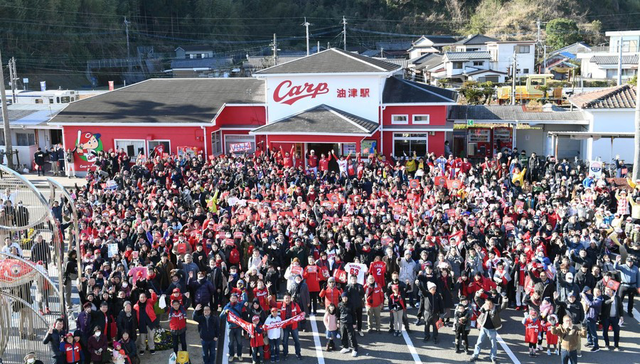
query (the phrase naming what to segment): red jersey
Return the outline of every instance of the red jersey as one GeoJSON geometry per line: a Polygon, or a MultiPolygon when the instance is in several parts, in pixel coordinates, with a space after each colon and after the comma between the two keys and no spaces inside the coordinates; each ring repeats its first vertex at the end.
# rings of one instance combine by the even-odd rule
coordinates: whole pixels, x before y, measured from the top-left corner
{"type": "Polygon", "coordinates": [[[266,311],[270,310],[269,309],[269,305],[267,299],[268,294],[268,290],[266,288],[262,289],[254,288],[253,290],[254,298],[257,298],[262,309],[266,311]]]}
{"type": "Polygon", "coordinates": [[[530,343],[538,343],[538,336],[542,330],[541,322],[538,318],[534,321],[531,317],[527,317],[524,322],[525,330],[525,342],[530,343]]]}
{"type": "Polygon", "coordinates": [[[379,284],[375,283],[374,282],[373,287],[367,284],[364,288],[365,292],[365,301],[367,307],[378,307],[383,304],[384,300],[384,295],[383,290],[379,284]]]}
{"type": "Polygon", "coordinates": [[[329,167],[329,162],[331,159],[331,154],[328,154],[330,155],[326,158],[322,159],[319,160],[319,170],[322,171],[327,171],[329,167]]]}
{"type": "Polygon", "coordinates": [[[289,168],[293,166],[293,157],[289,154],[288,154],[284,156],[283,163],[285,168],[289,168]]]}
{"type": "Polygon", "coordinates": [[[308,156],[308,163],[309,167],[314,168],[318,166],[318,157],[314,154],[308,156]]]}
{"type": "Polygon", "coordinates": [[[546,338],[548,346],[549,345],[557,345],[558,343],[558,335],[556,335],[552,334],[550,328],[556,326],[554,327],[558,327],[561,325],[559,324],[553,325],[547,322],[545,325],[544,329],[546,333],[546,338]]]}
{"type": "Polygon", "coordinates": [[[318,266],[314,264],[315,265],[309,265],[305,268],[303,273],[303,277],[306,281],[310,293],[311,292],[319,292],[320,290],[319,279],[320,281],[320,270],[318,266]]]}
{"type": "Polygon", "coordinates": [[[385,286],[385,278],[386,272],[387,266],[386,268],[386,263],[382,261],[375,261],[370,264],[369,273],[372,274],[377,284],[381,286],[385,286]]]}

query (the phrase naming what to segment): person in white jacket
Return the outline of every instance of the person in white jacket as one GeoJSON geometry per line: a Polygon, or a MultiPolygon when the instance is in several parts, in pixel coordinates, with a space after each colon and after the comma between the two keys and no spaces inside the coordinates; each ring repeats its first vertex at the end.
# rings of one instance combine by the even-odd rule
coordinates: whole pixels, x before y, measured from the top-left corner
{"type": "MultiPolygon", "coordinates": [[[[267,330],[267,336],[269,340],[271,359],[273,361],[279,361],[279,347],[282,328],[275,328],[267,330]]],[[[275,324],[282,321],[279,313],[277,307],[271,308],[271,313],[266,319],[264,325],[267,326],[275,324]]]]}

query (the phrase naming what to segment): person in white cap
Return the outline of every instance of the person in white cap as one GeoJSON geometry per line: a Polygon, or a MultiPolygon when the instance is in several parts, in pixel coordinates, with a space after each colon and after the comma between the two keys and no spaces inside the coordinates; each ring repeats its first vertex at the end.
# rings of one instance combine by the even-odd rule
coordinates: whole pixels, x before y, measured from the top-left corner
{"type": "Polygon", "coordinates": [[[425,336],[423,340],[425,343],[430,339],[431,335],[430,334],[431,328],[433,328],[433,334],[434,344],[438,344],[438,329],[436,323],[441,315],[444,313],[444,306],[442,298],[440,294],[437,290],[436,284],[432,282],[428,282],[427,285],[428,292],[424,298],[424,308],[425,332],[424,330],[425,336]]]}

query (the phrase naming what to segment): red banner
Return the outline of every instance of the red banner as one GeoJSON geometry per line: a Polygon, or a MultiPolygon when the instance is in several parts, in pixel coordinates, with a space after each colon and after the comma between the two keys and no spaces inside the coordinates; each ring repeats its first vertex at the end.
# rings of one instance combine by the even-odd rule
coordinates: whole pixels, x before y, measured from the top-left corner
{"type": "Polygon", "coordinates": [[[303,312],[291,318],[269,325],[264,325],[263,328],[265,330],[278,329],[288,325],[294,322],[298,322],[304,320],[305,318],[305,313],[303,312]]]}
{"type": "Polygon", "coordinates": [[[243,320],[236,315],[232,312],[229,311],[227,315],[227,321],[238,325],[239,326],[248,333],[252,334],[253,330],[252,325],[249,323],[243,320]]]}
{"type": "Polygon", "coordinates": [[[249,142],[243,142],[241,143],[234,143],[229,145],[230,147],[230,152],[233,153],[243,152],[246,151],[251,150],[251,143],[249,142]]]}

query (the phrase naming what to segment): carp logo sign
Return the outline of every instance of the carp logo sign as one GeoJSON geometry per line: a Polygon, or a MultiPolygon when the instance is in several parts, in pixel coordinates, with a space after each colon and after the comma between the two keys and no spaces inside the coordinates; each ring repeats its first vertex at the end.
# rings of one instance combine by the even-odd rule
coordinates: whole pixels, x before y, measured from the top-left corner
{"type": "Polygon", "coordinates": [[[100,138],[102,134],[87,132],[83,134],[79,129],[76,141],[76,152],[81,159],[87,162],[93,163],[96,160],[97,154],[103,150],[103,146],[102,142],[100,138]]]}
{"type": "Polygon", "coordinates": [[[590,164],[590,174],[594,176],[595,177],[600,177],[602,173],[603,165],[604,164],[600,161],[591,161],[590,164]]]}
{"type": "Polygon", "coordinates": [[[328,83],[319,83],[316,85],[312,83],[306,82],[302,85],[295,85],[289,80],[285,80],[276,87],[273,96],[274,102],[292,105],[297,101],[307,97],[316,98],[317,96],[329,93],[328,83]]]}

